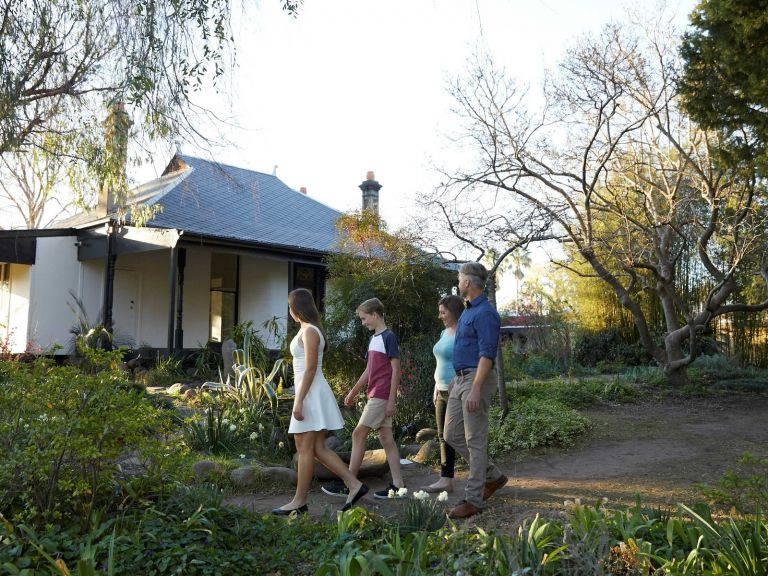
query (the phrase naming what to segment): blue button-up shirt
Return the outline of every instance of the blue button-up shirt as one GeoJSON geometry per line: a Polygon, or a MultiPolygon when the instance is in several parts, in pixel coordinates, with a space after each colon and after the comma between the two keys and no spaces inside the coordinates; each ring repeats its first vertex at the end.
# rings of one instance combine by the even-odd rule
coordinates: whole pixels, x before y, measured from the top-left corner
{"type": "Polygon", "coordinates": [[[482,294],[469,302],[467,309],[463,311],[457,323],[455,338],[453,361],[454,369],[459,370],[470,368],[477,368],[481,356],[495,361],[500,331],[500,318],[498,313],[489,303],[486,296],[482,294]]]}

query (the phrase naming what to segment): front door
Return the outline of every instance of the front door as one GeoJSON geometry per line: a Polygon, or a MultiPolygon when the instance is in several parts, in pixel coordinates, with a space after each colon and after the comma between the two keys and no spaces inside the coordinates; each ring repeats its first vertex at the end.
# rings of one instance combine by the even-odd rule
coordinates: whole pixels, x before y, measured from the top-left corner
{"type": "Polygon", "coordinates": [[[114,296],[113,305],[113,342],[116,346],[125,345],[133,347],[137,345],[138,326],[139,290],[139,279],[137,271],[130,269],[118,269],[115,272],[114,296]]]}

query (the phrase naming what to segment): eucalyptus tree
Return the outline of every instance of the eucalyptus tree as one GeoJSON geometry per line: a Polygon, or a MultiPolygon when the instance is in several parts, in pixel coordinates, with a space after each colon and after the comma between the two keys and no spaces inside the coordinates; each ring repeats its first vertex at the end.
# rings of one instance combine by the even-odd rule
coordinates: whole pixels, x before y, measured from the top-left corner
{"type": "MultiPolygon", "coordinates": [[[[528,111],[524,92],[489,60],[480,61],[468,74],[452,83],[452,91],[464,120],[465,147],[472,162],[453,171],[445,187],[462,191],[463,200],[505,203],[525,222],[550,222],[549,234],[564,238],[578,263],[583,263],[614,291],[622,305],[631,313],[642,344],[661,366],[670,383],[687,382],[687,368],[698,355],[698,337],[716,317],[738,313],[751,313],[768,309],[768,274],[765,247],[768,236],[765,183],[755,178],[750,166],[723,166],[712,154],[722,144],[717,134],[701,130],[681,108],[675,81],[680,65],[677,46],[667,22],[659,21],[649,26],[607,25],[599,35],[584,37],[571,48],[546,86],[544,106],[528,111]],[[677,275],[682,258],[698,261],[696,282],[706,288],[700,299],[685,298],[680,289],[677,275]],[[639,301],[642,294],[657,299],[665,321],[658,339],[639,301]],[[741,287],[761,277],[762,293],[755,301],[740,301],[741,287]]],[[[576,268],[571,261],[553,260],[560,266],[576,268]]]]}
{"type": "MultiPolygon", "coordinates": [[[[218,85],[234,62],[233,38],[230,22],[233,0],[0,0],[0,156],[43,146],[56,134],[68,145],[64,157],[92,163],[108,173],[117,168],[103,161],[105,154],[92,134],[100,132],[106,103],[122,102],[131,110],[133,118],[131,137],[151,141],[162,139],[168,141],[206,139],[200,127],[206,112],[194,103],[193,96],[205,86],[218,85]]],[[[296,15],[301,0],[279,0],[286,11],[296,15]]]]}

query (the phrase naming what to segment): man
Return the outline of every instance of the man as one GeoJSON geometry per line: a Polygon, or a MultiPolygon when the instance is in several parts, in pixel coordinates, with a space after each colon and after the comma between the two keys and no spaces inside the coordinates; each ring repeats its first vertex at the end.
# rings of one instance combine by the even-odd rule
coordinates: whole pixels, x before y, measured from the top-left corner
{"type": "Polygon", "coordinates": [[[456,376],[449,395],[445,426],[444,438],[470,465],[469,476],[466,483],[464,500],[449,512],[449,518],[460,519],[475,515],[485,507],[485,501],[497,490],[505,485],[508,479],[488,458],[488,410],[496,388],[496,377],[494,367],[500,331],[500,317],[488,301],[484,293],[488,272],[482,264],[469,261],[461,266],[458,277],[459,293],[467,300],[467,307],[457,323],[453,360],[456,376]]]}

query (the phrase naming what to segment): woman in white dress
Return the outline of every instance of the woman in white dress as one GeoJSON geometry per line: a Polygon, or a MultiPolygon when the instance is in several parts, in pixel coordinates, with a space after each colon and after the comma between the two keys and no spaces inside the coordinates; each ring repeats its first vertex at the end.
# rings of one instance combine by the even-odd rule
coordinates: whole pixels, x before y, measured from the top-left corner
{"type": "Polygon", "coordinates": [[[294,512],[299,514],[308,512],[307,501],[313,475],[315,459],[322,463],[325,467],[342,479],[350,492],[344,509],[348,509],[368,492],[368,486],[359,481],[335,452],[325,446],[326,431],[344,428],[344,423],[336,399],[322,372],[323,353],[327,348],[327,341],[312,294],[307,289],[296,289],[289,294],[288,301],[290,315],[302,327],[289,345],[293,360],[295,387],[296,393],[288,432],[293,434],[298,455],[296,492],[292,501],[272,511],[275,515],[288,515],[294,512]]]}

